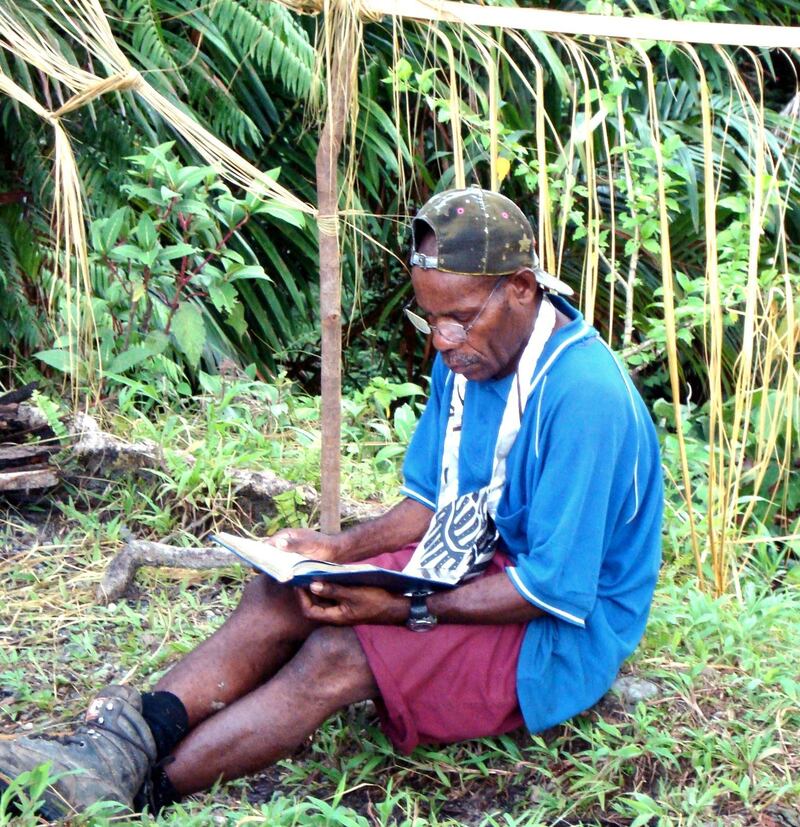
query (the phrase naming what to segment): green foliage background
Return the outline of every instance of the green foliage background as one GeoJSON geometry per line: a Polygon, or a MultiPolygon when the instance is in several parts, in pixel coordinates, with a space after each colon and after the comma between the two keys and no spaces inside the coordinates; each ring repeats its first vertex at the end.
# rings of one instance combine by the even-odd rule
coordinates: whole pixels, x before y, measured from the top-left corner
{"type": "MultiPolygon", "coordinates": [[[[253,0],[223,0],[205,5],[169,0],[109,0],[105,5],[121,43],[152,84],[183,105],[215,133],[262,169],[273,169],[283,185],[313,203],[317,125],[312,104],[318,84],[314,60],[315,18],[297,17],[278,4],[253,0]]],[[[358,260],[350,246],[344,272],[348,360],[345,375],[360,383],[365,360],[385,374],[421,377],[420,349],[400,322],[399,306],[408,289],[402,264],[407,234],[396,218],[454,179],[446,127],[449,103],[443,71],[431,67],[432,59],[446,60],[446,53],[413,26],[405,33],[404,54],[396,66],[389,27],[368,25],[360,81],[360,109],[356,138],[359,163],[355,207],[370,216],[360,228],[371,236],[358,260]],[[399,121],[391,115],[398,95],[399,121]]],[[[596,188],[584,178],[587,167],[579,145],[568,169],[553,145],[548,173],[562,221],[559,264],[562,275],[579,289],[586,258],[587,221],[608,227],[613,216],[616,236],[603,239],[602,276],[617,279],[635,256],[634,338],[624,340],[619,327],[624,301],[620,286],[598,294],[594,317],[615,344],[640,345],[633,361],[645,386],[664,385],[654,164],[646,119],[649,105],[642,70],[633,48],[618,44],[612,59],[599,49],[592,68],[598,79],[587,95],[602,96],[610,112],[605,124],[617,144],[632,144],[632,175],[626,178],[618,155],[597,170],[596,188]],[[615,181],[616,199],[610,203],[607,179],[615,181]],[[589,202],[597,196],[602,211],[598,216],[589,202]]],[[[273,375],[279,366],[312,390],[318,386],[316,229],[289,226],[270,215],[259,215],[227,241],[230,247],[264,268],[269,279],[245,280],[235,286],[244,313],[238,331],[223,329],[206,356],[208,366],[233,353],[242,365],[254,361],[263,375],[273,375]]],[[[49,334],[25,307],[41,310],[47,285],[48,211],[51,200],[51,138],[45,125],[7,100],[2,102],[3,187],[8,200],[0,216],[0,272],[8,289],[3,297],[7,354],[19,359],[50,345],[49,334]]],[[[657,95],[667,169],[674,262],[683,290],[682,340],[691,346],[702,333],[692,302],[701,301],[704,266],[700,105],[695,68],[681,49],[653,44],[646,49],[658,72],[657,95]]],[[[129,158],[173,138],[167,126],[133,98],[117,95],[93,103],[91,114],[76,114],[70,121],[92,216],[102,220],[128,204],[134,211],[152,207],[126,190],[132,172],[129,158]]],[[[725,365],[729,375],[740,345],[741,329],[733,322],[741,296],[736,285],[747,255],[748,126],[745,113],[734,101],[722,58],[712,47],[700,49],[717,114],[714,152],[719,168],[721,225],[731,310],[725,365]]],[[[795,65],[784,53],[741,54],[737,58],[742,73],[766,72],[766,108],[773,151],[782,157],[790,208],[767,229],[776,235],[785,231],[790,260],[796,264],[798,227],[795,127],[779,114],[795,91],[795,65]]],[[[504,62],[501,78],[501,154],[511,165],[503,190],[536,215],[535,100],[504,62]]],[[[470,45],[456,42],[457,75],[472,92],[463,104],[467,179],[488,183],[487,103],[479,57],[470,45]]],[[[566,142],[582,125],[569,96],[579,80],[563,42],[531,36],[544,69],[547,112],[554,138],[566,142]]],[[[794,3],[752,5],[675,0],[662,6],[641,4],[641,10],[696,19],[789,20],[794,3]]],[[[0,51],[0,68],[36,94],[57,101],[64,93],[0,51]]],[[[692,347],[685,347],[681,359],[695,400],[704,398],[704,367],[692,347]]],[[[568,4],[576,10],[619,13],[627,7],[590,0],[568,4]]],[[[15,0],[21,12],[52,30],[32,1],[15,0]]],[[[79,64],[83,59],[79,45],[51,36],[79,64]]],[[[174,158],[186,166],[197,162],[179,143],[174,158]]],[[[514,41],[507,42],[510,57],[521,56],[514,41]]]]}

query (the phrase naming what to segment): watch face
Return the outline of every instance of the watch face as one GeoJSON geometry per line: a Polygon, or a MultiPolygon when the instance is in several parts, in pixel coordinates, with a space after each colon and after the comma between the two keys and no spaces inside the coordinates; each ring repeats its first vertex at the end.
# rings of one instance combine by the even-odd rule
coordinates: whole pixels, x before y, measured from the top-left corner
{"type": "Polygon", "coordinates": [[[409,618],[406,625],[411,631],[427,631],[434,628],[437,624],[437,619],[431,615],[427,615],[426,617],[420,618],[409,618]]]}
{"type": "Polygon", "coordinates": [[[435,627],[437,623],[437,618],[428,610],[426,599],[427,596],[419,595],[413,595],[410,602],[409,615],[406,625],[411,631],[426,631],[435,627]]]}

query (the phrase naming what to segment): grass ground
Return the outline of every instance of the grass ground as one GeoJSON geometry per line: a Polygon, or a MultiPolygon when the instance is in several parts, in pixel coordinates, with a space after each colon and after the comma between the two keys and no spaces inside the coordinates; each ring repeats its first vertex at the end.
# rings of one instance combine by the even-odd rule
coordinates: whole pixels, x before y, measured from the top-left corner
{"type": "MultiPolygon", "coordinates": [[[[623,671],[657,683],[659,695],[630,709],[612,696],[571,722],[535,737],[524,733],[441,748],[421,748],[409,757],[394,755],[368,706],[350,709],[329,721],[299,753],[256,778],[228,785],[184,803],[155,820],[95,814],[92,823],[180,825],[487,825],[761,825],[765,827],[800,827],[800,588],[779,578],[756,576],[744,582],[743,599],[712,599],[695,588],[693,575],[669,551],[644,642],[623,671]]],[[[126,681],[142,689],[215,628],[235,604],[246,573],[239,568],[195,573],[143,569],[130,596],[106,607],[94,603],[94,589],[126,528],[140,535],[164,536],[204,511],[231,505],[226,491],[196,487],[189,498],[171,474],[148,487],[121,479],[98,495],[75,490],[23,512],[9,505],[0,514],[0,572],[4,592],[0,610],[0,726],[6,735],[38,730],[56,732],[80,713],[92,693],[104,683],[126,681]]],[[[128,422],[128,435],[178,434],[198,454],[225,463],[218,446],[233,440],[242,424],[233,419],[220,431],[218,409],[213,422],[149,425],[128,422]]],[[[303,449],[307,468],[312,466],[302,434],[283,432],[280,450],[270,443],[261,455],[239,434],[238,453],[285,468],[294,451],[303,449]]],[[[353,459],[352,493],[392,489],[394,475],[373,456],[353,459]]],[[[245,429],[258,441],[261,424],[248,416],[245,429]]],[[[11,823],[0,800],[0,825],[11,823]]],[[[13,824],[37,824],[32,813],[13,824]]]]}

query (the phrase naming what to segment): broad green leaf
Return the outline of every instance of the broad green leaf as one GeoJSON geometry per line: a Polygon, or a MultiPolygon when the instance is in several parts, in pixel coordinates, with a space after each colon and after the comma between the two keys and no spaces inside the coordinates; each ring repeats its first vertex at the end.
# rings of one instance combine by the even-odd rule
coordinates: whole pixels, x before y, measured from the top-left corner
{"type": "Polygon", "coordinates": [[[94,251],[99,253],[103,253],[102,244],[102,239],[100,231],[108,219],[100,219],[92,222],[90,226],[90,236],[91,246],[94,251]]]}
{"type": "Polygon", "coordinates": [[[394,416],[394,426],[397,437],[403,444],[407,444],[417,425],[417,418],[412,408],[407,402],[395,409],[394,416]]]}
{"type": "Polygon", "coordinates": [[[209,285],[208,290],[209,296],[216,309],[221,312],[225,311],[230,312],[233,308],[236,301],[237,292],[233,285],[229,283],[224,282],[209,285]]]}
{"type": "Polygon", "coordinates": [[[731,210],[731,211],[744,214],[747,213],[749,208],[747,200],[742,195],[733,195],[720,199],[717,203],[717,207],[731,210]]]}
{"type": "Polygon", "coordinates": [[[240,336],[244,336],[248,331],[248,327],[244,315],[244,306],[238,300],[226,320],[227,324],[240,336]]]}
{"type": "Polygon", "coordinates": [[[169,337],[161,330],[153,330],[146,336],[145,344],[154,356],[163,353],[169,345],[169,337]]]}
{"type": "Polygon", "coordinates": [[[281,205],[276,202],[269,202],[264,204],[255,211],[261,214],[266,214],[279,219],[299,228],[303,228],[307,225],[304,214],[297,210],[281,205]]]}
{"type": "Polygon", "coordinates": [[[247,210],[242,202],[228,195],[223,195],[217,201],[217,206],[228,225],[233,227],[245,218],[247,214],[247,210]]]}
{"type": "Polygon", "coordinates": [[[201,311],[193,304],[187,302],[180,305],[172,320],[171,330],[178,347],[185,355],[191,366],[196,367],[199,363],[206,340],[206,330],[201,311]]]}
{"type": "Polygon", "coordinates": [[[35,356],[46,364],[65,373],[69,373],[73,371],[77,363],[77,361],[71,353],[67,350],[47,350],[36,353],[35,356]]]}
{"type": "Polygon", "coordinates": [[[182,169],[177,173],[175,182],[178,189],[182,194],[193,189],[208,178],[213,178],[215,174],[213,169],[209,167],[198,167],[190,166],[182,169]]]}
{"type": "Polygon", "coordinates": [[[197,253],[198,251],[196,247],[187,243],[183,242],[166,246],[161,250],[161,257],[167,260],[172,260],[177,258],[181,258],[185,256],[191,256],[197,253]]]}
{"type": "Polygon", "coordinates": [[[153,350],[144,345],[132,347],[114,357],[107,367],[107,370],[112,373],[124,373],[136,365],[153,356],[153,350]]]}
{"type": "Polygon", "coordinates": [[[139,246],[131,244],[122,244],[109,251],[110,256],[116,259],[123,260],[129,260],[139,261],[143,251],[139,246]]]}
{"type": "Polygon", "coordinates": [[[235,270],[240,266],[244,265],[244,258],[241,253],[234,250],[228,249],[222,254],[222,259],[226,272],[229,272],[235,270]]]}
{"type": "Polygon", "coordinates": [[[207,394],[214,395],[219,395],[222,391],[222,380],[221,376],[208,374],[201,370],[198,374],[198,378],[200,386],[207,394]]]}
{"type": "Polygon", "coordinates": [[[128,213],[128,207],[122,207],[114,212],[107,220],[100,232],[101,240],[101,248],[102,252],[107,252],[112,249],[117,242],[126,220],[128,213]]]}
{"type": "Polygon", "coordinates": [[[155,225],[149,214],[145,213],[140,217],[136,232],[136,236],[139,243],[145,250],[149,250],[154,247],[157,239],[157,233],[155,225]]]}
{"type": "MultiPolygon", "coordinates": [[[[196,233],[201,225],[201,219],[207,219],[210,214],[210,207],[208,203],[196,197],[192,197],[181,202],[181,211],[189,216],[191,220],[191,227],[196,233]]],[[[194,196],[198,195],[197,191],[194,191],[194,196]]]]}
{"type": "Polygon", "coordinates": [[[126,185],[121,189],[133,198],[139,198],[155,205],[161,205],[163,201],[160,190],[154,187],[149,187],[141,185],[126,185]]]}
{"type": "Polygon", "coordinates": [[[141,154],[126,156],[126,160],[130,160],[136,165],[141,167],[146,170],[152,169],[158,161],[165,162],[175,145],[175,140],[161,143],[154,147],[150,147],[145,154],[141,154]]]}
{"type": "Polygon", "coordinates": [[[160,248],[154,248],[140,253],[139,260],[144,267],[153,267],[161,252],[160,248]]]}
{"type": "Polygon", "coordinates": [[[233,267],[228,275],[231,282],[242,279],[262,279],[268,281],[272,281],[260,265],[246,265],[234,270],[233,267]]]}

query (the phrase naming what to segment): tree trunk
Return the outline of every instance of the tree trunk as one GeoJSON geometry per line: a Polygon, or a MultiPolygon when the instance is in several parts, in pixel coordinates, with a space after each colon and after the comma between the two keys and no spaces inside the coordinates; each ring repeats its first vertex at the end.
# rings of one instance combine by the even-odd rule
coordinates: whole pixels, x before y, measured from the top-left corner
{"type": "MultiPolygon", "coordinates": [[[[338,159],[342,143],[350,96],[350,77],[355,54],[342,54],[333,36],[332,40],[326,118],[319,145],[316,161],[320,270],[320,289],[322,380],[321,385],[322,401],[321,510],[321,531],[334,534],[340,530],[341,420],[341,294],[338,208],[339,200],[338,159]]],[[[334,26],[334,18],[326,20],[326,25],[334,26]]]]}

